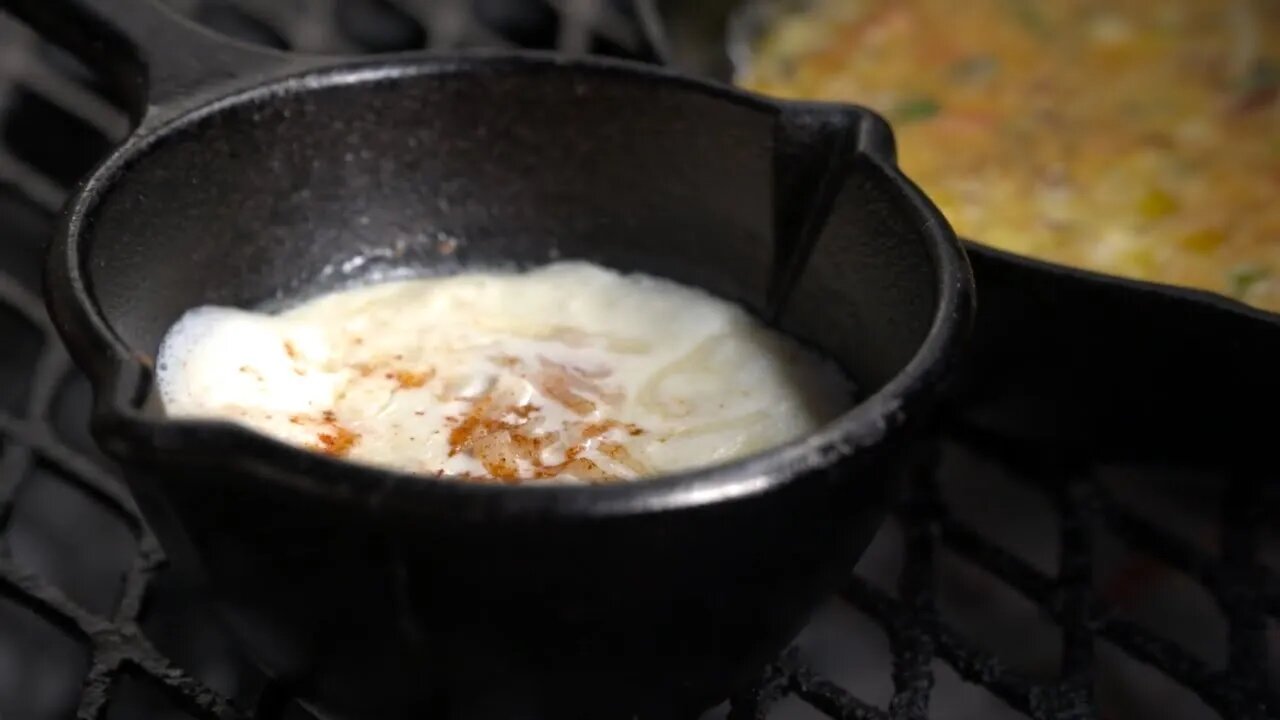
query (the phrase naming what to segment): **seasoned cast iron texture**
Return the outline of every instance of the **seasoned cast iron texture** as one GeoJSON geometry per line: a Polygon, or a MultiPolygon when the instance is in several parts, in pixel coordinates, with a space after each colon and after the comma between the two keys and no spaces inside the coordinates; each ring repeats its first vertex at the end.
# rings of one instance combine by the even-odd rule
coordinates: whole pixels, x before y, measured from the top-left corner
{"type": "MultiPolygon", "coordinates": [[[[335,706],[373,706],[380,714],[433,701],[441,714],[499,716],[514,706],[542,706],[553,715],[560,703],[662,715],[674,704],[704,705],[783,644],[812,603],[865,545],[879,519],[889,448],[881,435],[919,413],[924,377],[902,394],[861,406],[869,414],[858,452],[828,469],[826,457],[802,458],[804,479],[701,507],[673,480],[599,491],[515,493],[358,473],[326,461],[253,445],[230,431],[178,438],[165,427],[130,438],[115,448],[147,470],[184,479],[135,488],[170,505],[223,600],[254,645],[291,648],[263,661],[287,676],[303,676],[335,706]],[[245,456],[298,470],[284,479],[256,471],[245,456]]],[[[772,117],[766,110],[610,71],[569,73],[512,63],[453,70],[277,99],[272,108],[254,104],[174,135],[119,180],[94,213],[91,266],[95,297],[124,341],[141,353],[153,353],[164,330],[184,310],[202,302],[255,304],[360,258],[396,267],[543,261],[558,253],[696,283],[761,310],[769,283],[767,194],[772,117]],[[420,107],[448,102],[425,118],[420,107]]],[[[782,326],[835,354],[871,392],[893,380],[931,323],[940,289],[902,200],[879,165],[857,165],[814,252],[820,261],[794,279],[782,326]]],[[[778,479],[793,472],[763,462],[724,473],[778,479]]],[[[148,514],[170,550],[183,542],[158,509],[148,514]]],[[[688,492],[717,492],[710,478],[688,492]]]]}
{"type": "Polygon", "coordinates": [[[508,717],[524,712],[547,716],[665,717],[709,706],[776,655],[871,539],[910,429],[926,418],[967,328],[971,305],[969,270],[944,220],[891,163],[892,140],[883,121],[861,108],[773,103],[636,64],[514,55],[423,56],[340,64],[224,42],[145,2],[77,0],[82,14],[57,14],[43,2],[13,2],[15,10],[103,62],[124,56],[113,76],[142,127],[82,184],[54,241],[45,287],[55,323],[95,387],[94,429],[106,450],[130,466],[135,496],[176,566],[207,586],[247,649],[275,675],[346,716],[508,717]],[[187,309],[207,303],[252,306],[315,292],[386,269],[536,264],[562,256],[694,283],[777,320],[782,329],[832,354],[859,381],[863,397],[856,407],[813,436],[727,466],[606,488],[509,488],[399,475],[298,450],[229,424],[165,419],[146,377],[164,331],[187,309]],[[775,192],[802,183],[813,193],[775,192]]]}

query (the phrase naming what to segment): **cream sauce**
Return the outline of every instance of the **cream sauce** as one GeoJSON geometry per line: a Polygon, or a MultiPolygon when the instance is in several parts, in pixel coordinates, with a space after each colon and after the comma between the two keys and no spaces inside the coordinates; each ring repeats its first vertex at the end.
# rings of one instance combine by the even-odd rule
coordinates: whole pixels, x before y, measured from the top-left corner
{"type": "Polygon", "coordinates": [[[277,315],[222,307],[201,307],[184,315],[165,337],[158,362],[158,384],[167,413],[175,417],[213,417],[240,422],[284,441],[336,456],[417,473],[513,483],[529,481],[601,482],[633,479],[715,464],[767,449],[815,430],[852,404],[852,386],[835,365],[764,326],[738,306],[700,290],[650,276],[622,274],[583,262],[560,262],[525,272],[469,272],[454,276],[388,282],[326,294],[277,315]]]}

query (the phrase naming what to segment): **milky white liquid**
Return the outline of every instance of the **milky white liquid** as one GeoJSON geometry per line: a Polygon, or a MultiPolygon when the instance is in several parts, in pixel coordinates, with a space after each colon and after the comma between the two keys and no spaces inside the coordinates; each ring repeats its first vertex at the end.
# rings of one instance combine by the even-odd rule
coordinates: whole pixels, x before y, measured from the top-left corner
{"type": "Polygon", "coordinates": [[[813,431],[849,406],[853,389],[836,367],[765,327],[740,308],[697,289],[644,275],[624,275],[584,262],[560,262],[523,273],[471,272],[449,277],[390,282],[327,294],[279,315],[208,306],[189,311],[164,337],[157,365],[158,387],[169,416],[235,420],[282,440],[331,455],[417,473],[506,482],[612,482],[711,465],[760,451],[813,431]]]}

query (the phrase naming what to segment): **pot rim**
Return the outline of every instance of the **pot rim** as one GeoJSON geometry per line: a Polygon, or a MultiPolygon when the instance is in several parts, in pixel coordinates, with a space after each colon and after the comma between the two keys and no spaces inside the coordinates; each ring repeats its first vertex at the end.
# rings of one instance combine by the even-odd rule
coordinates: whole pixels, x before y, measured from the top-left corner
{"type": "Polygon", "coordinates": [[[959,242],[940,212],[891,161],[864,152],[902,194],[921,221],[934,269],[937,297],[930,329],[909,362],[885,385],[816,432],[767,451],[728,463],[631,482],[589,487],[557,485],[507,486],[417,475],[329,457],[301,449],[231,422],[149,417],[139,409],[154,385],[148,360],[120,339],[97,304],[86,270],[94,212],[119,178],[163,141],[221,112],[278,96],[422,76],[531,69],[610,74],[666,84],[764,111],[780,112],[784,104],[746,91],[641,64],[602,58],[565,58],[536,51],[474,51],[443,54],[419,53],[359,59],[314,59],[279,77],[212,96],[154,128],[132,136],[106,158],[80,186],[66,207],[50,250],[45,283],[49,311],[73,358],[89,377],[95,398],[91,422],[100,445],[125,464],[191,465],[274,484],[287,490],[373,508],[405,502],[417,509],[455,500],[469,502],[468,513],[536,516],[558,514],[598,517],[704,506],[766,493],[848,456],[881,444],[923,406],[931,405],[945,370],[954,360],[971,324],[974,308],[971,272],[959,242]]]}

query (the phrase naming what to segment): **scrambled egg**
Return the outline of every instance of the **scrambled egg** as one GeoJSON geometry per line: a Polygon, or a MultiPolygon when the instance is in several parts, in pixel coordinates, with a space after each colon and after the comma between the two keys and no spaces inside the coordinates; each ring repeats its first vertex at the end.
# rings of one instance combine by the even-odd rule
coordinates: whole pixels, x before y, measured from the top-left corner
{"type": "Polygon", "coordinates": [[[740,85],[783,97],[863,103],[883,113],[896,125],[902,167],[937,202],[962,235],[1010,251],[1113,274],[1217,291],[1271,311],[1280,311],[1280,0],[967,0],[814,0],[803,10],[781,17],[755,46],[751,67],[740,68],[740,85]]]}

